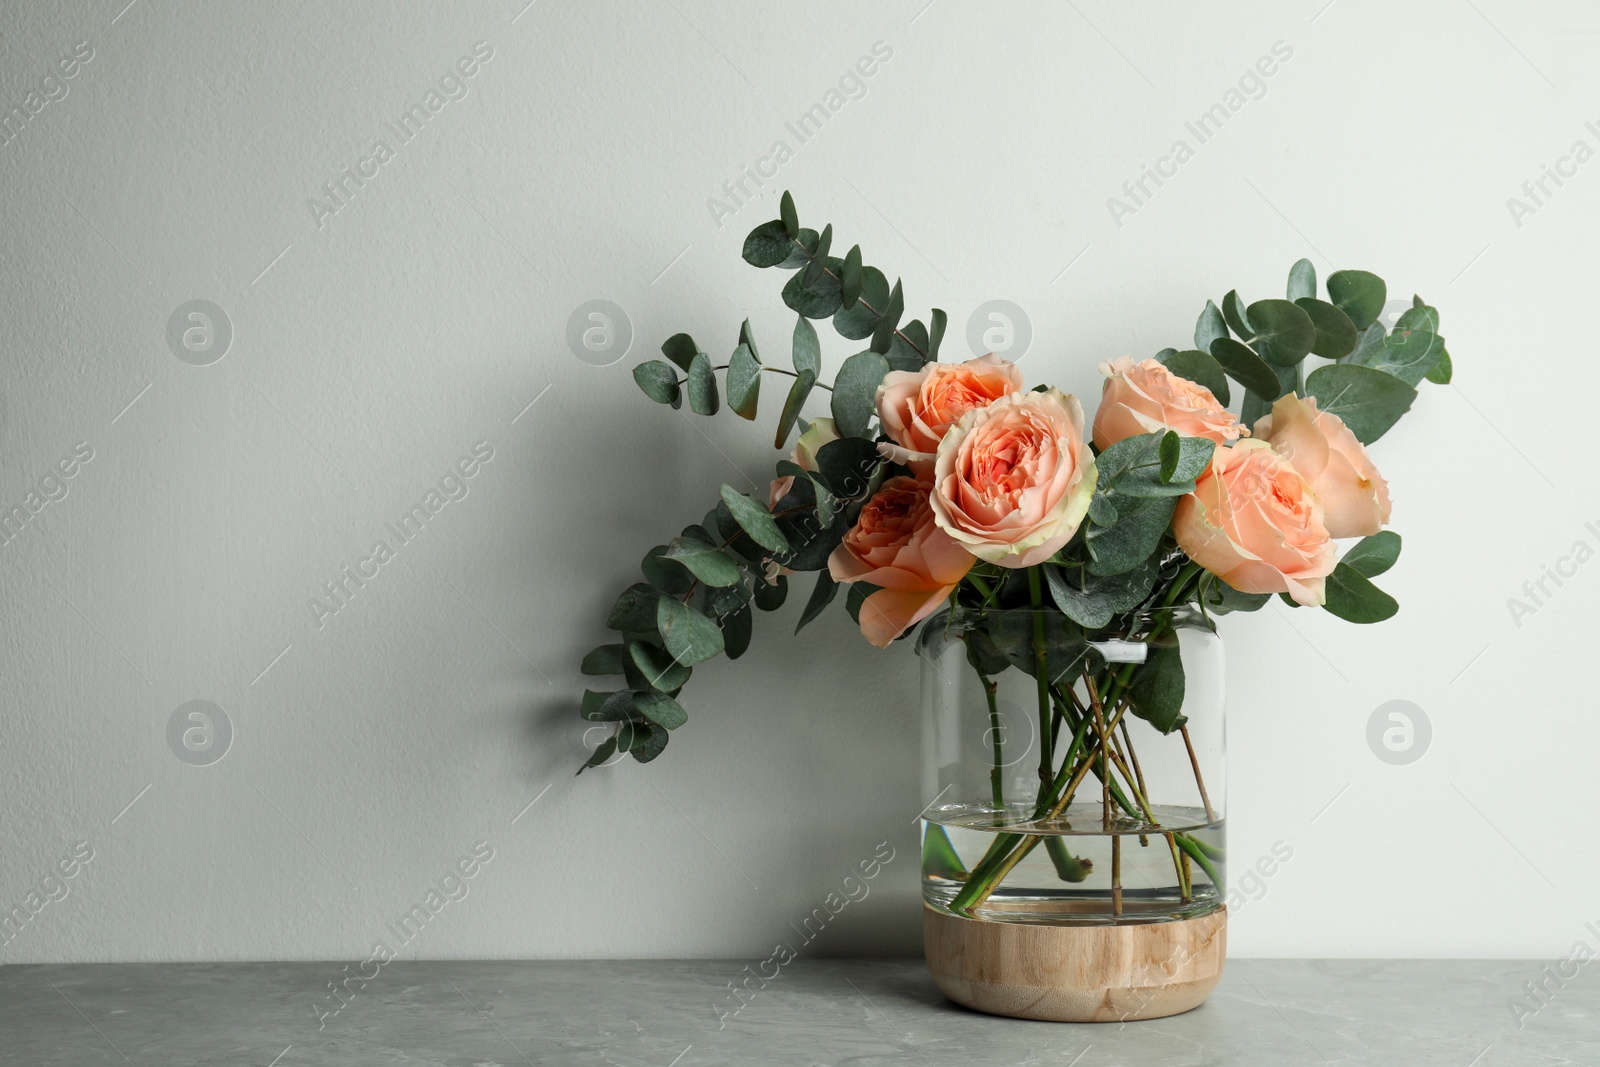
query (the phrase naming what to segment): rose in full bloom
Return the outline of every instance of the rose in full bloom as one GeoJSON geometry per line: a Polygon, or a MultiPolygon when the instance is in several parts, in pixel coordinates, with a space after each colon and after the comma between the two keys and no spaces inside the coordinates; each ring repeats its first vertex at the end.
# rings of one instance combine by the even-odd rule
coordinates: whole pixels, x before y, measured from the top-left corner
{"type": "Polygon", "coordinates": [[[1219,445],[1231,444],[1246,433],[1235,415],[1224,408],[1209,389],[1172,373],[1158,361],[1150,358],[1136,364],[1126,355],[1099,367],[1107,379],[1093,425],[1092,437],[1096,447],[1102,450],[1127,437],[1170,429],[1182,435],[1208,439],[1219,445]]]}
{"type": "Polygon", "coordinates": [[[1321,605],[1324,601],[1326,577],[1336,566],[1336,551],[1323,518],[1323,506],[1303,476],[1266,441],[1244,440],[1231,447],[1216,448],[1209,467],[1197,480],[1194,492],[1179,499],[1173,516],[1173,531],[1180,547],[1189,557],[1242,593],[1287,593],[1300,605],[1321,605]]]}
{"type": "Polygon", "coordinates": [[[931,504],[940,527],[977,557],[1010,568],[1029,567],[1050,557],[1071,539],[1086,514],[1097,480],[1096,464],[1083,436],[1084,415],[1077,399],[1053,388],[1040,392],[1012,393],[965,414],[943,437],[937,451],[931,504]]]}
{"type": "Polygon", "coordinates": [[[865,581],[880,588],[864,599],[859,612],[860,627],[868,642],[883,648],[939,607],[976,562],[973,556],[936,525],[929,503],[930,485],[902,475],[888,480],[864,506],[857,521],[829,558],[829,571],[834,580],[843,583],[865,581]]]}
{"type": "MultiPolygon", "coordinates": [[[[824,445],[839,439],[839,434],[832,418],[820,418],[813,421],[799,438],[791,455],[791,461],[809,472],[817,470],[817,455],[824,445]]],[[[787,475],[776,478],[770,483],[768,507],[772,508],[793,489],[794,475],[787,475]]]]}
{"type": "Polygon", "coordinates": [[[906,451],[932,455],[949,428],[971,409],[983,407],[1000,397],[1022,390],[1022,375],[1015,365],[991,353],[962,363],[931,363],[916,371],[892,371],[886,374],[876,393],[876,406],[885,434],[906,451]]]}
{"type": "Polygon", "coordinates": [[[1316,398],[1300,398],[1291,393],[1277,400],[1270,414],[1255,423],[1255,437],[1269,442],[1305,478],[1324,505],[1324,522],[1333,538],[1367,536],[1378,532],[1390,520],[1391,506],[1387,483],[1373,464],[1363,446],[1337,415],[1318,411],[1316,398]]]}

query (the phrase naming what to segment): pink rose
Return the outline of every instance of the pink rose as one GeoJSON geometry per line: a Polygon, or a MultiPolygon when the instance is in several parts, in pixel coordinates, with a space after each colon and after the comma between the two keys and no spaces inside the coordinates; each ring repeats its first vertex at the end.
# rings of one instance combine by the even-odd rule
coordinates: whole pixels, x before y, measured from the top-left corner
{"type": "MultiPolygon", "coordinates": [[[[798,439],[790,460],[805,470],[814,472],[817,468],[817,454],[825,444],[840,439],[834,421],[830,418],[819,418],[811,423],[798,439]]],[[[786,475],[774,479],[769,486],[769,510],[793,489],[794,475],[786,475]]]]}
{"type": "Polygon", "coordinates": [[[1240,592],[1251,593],[1287,592],[1299,605],[1320,605],[1324,600],[1325,578],[1336,566],[1336,551],[1322,517],[1322,506],[1302,475],[1265,441],[1247,440],[1214,450],[1211,466],[1198,477],[1194,492],[1179,499],[1171,526],[1180,547],[1190,558],[1240,592]]]}
{"type": "Polygon", "coordinates": [[[988,354],[959,364],[931,363],[917,371],[892,371],[886,374],[876,393],[876,405],[884,432],[896,443],[912,453],[934,454],[948,429],[971,409],[983,407],[1000,397],[1022,390],[1022,375],[1015,365],[992,354],[988,354]]]}
{"type": "Polygon", "coordinates": [[[904,476],[889,479],[863,507],[856,523],[829,557],[829,574],[840,583],[865,581],[880,588],[864,599],[859,612],[860,627],[869,642],[882,649],[940,606],[976,561],[973,557],[935,524],[927,484],[904,476]]]}
{"type": "Polygon", "coordinates": [[[937,449],[932,506],[940,527],[979,558],[1010,568],[1028,567],[1049,558],[1072,538],[1087,511],[1098,478],[1094,460],[1083,438],[1083,412],[1077,399],[1052,388],[1042,392],[1011,393],[964,415],[945,435],[937,449]]]}
{"type": "Polygon", "coordinates": [[[1135,365],[1126,355],[1099,367],[1107,377],[1091,436],[1100,451],[1127,437],[1170,429],[1182,435],[1208,439],[1220,445],[1230,444],[1246,433],[1235,415],[1224,408],[1209,389],[1172,373],[1157,360],[1147,359],[1135,365]]]}
{"type": "Polygon", "coordinates": [[[1390,520],[1391,508],[1387,482],[1380,475],[1360,442],[1336,414],[1319,412],[1315,398],[1301,398],[1289,393],[1275,402],[1272,412],[1255,423],[1255,437],[1269,442],[1304,477],[1323,504],[1325,524],[1333,538],[1367,536],[1378,532],[1390,520]]]}

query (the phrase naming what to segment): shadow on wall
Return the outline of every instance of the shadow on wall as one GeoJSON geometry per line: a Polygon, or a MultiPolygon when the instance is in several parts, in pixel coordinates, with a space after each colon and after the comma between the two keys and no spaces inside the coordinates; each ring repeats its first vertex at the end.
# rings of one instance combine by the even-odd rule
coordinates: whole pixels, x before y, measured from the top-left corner
{"type": "MultiPolygon", "coordinates": [[[[584,439],[570,437],[571,415],[534,428],[533,457],[508,509],[516,531],[495,566],[500,572],[522,576],[524,585],[538,594],[522,633],[540,673],[520,671],[515,683],[526,688],[523,777],[532,784],[573,776],[601,735],[584,733],[597,728],[577,716],[584,688],[611,689],[616,680],[579,674],[582,656],[612,633],[603,627],[616,596],[641,577],[638,562],[648,550],[702,517],[704,510],[676,514],[701,496],[715,502],[717,483],[735,476],[729,469],[710,470],[703,457],[709,446],[670,418],[628,419],[627,405],[642,401],[631,379],[631,359],[595,371],[618,379],[588,394],[597,410],[584,439]],[[618,463],[623,456],[651,457],[648,463],[618,463]]],[[[546,366],[560,367],[573,361],[563,350],[544,357],[546,366]]],[[[553,391],[550,400],[567,402],[553,391]]]]}

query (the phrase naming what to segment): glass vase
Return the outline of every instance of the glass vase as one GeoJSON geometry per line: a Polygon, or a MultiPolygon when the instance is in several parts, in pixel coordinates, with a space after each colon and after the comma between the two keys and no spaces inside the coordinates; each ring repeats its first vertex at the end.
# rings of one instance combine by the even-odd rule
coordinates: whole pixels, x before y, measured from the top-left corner
{"type": "MultiPolygon", "coordinates": [[[[1001,667],[980,628],[932,629],[921,643],[923,840],[922,871],[930,966],[954,999],[982,1010],[1024,1014],[976,1002],[968,980],[934,957],[936,944],[971,955],[1004,943],[1037,956],[1102,952],[1138,956],[1137,973],[1088,971],[1074,978],[1067,1000],[1086,994],[1103,1014],[1107,996],[1119,1004],[1106,1017],[1121,1019],[1170,1015],[1200,1002],[1220,975],[1225,922],[1225,740],[1223,644],[1210,621],[1190,606],[1141,616],[1126,633],[1073,638],[1058,614],[1039,618],[1037,656],[1015,655],[1001,667]],[[1184,996],[1169,996],[1173,985],[1185,985],[1184,996]]],[[[1058,959],[1034,958],[1024,968],[1060,970],[1058,959]]],[[[1036,1004],[1034,1018],[1083,1018],[1082,1014],[1052,1015],[1036,1004]]],[[[1026,1001],[1038,991],[1025,989],[1013,998],[1026,1001]]]]}

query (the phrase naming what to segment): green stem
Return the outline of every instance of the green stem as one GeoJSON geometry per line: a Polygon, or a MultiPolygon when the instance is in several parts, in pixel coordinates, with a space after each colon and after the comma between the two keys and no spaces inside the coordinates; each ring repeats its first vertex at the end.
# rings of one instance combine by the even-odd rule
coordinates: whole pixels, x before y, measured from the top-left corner
{"type": "Polygon", "coordinates": [[[1003,781],[1003,733],[997,703],[997,683],[979,670],[978,675],[984,689],[989,713],[992,748],[991,788],[993,805],[998,810],[1004,810],[1003,781]]]}
{"type": "Polygon", "coordinates": [[[1178,846],[1194,860],[1207,874],[1216,888],[1221,891],[1223,883],[1220,875],[1216,868],[1196,841],[1187,834],[1175,834],[1178,846]]]}
{"type": "Polygon", "coordinates": [[[1044,801],[1052,776],[1051,771],[1054,761],[1054,745],[1051,696],[1047,667],[1047,652],[1040,567],[1030,567],[1027,571],[1032,616],[1034,665],[1037,695],[1040,744],[1040,783],[1039,800],[1044,801]]]}

